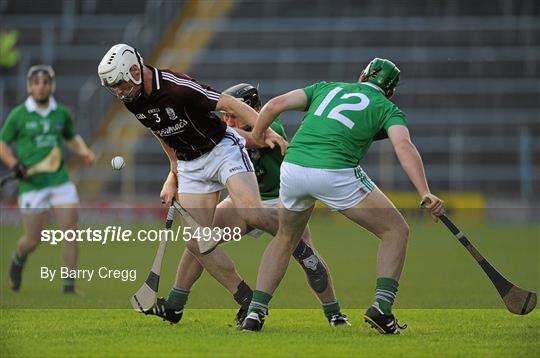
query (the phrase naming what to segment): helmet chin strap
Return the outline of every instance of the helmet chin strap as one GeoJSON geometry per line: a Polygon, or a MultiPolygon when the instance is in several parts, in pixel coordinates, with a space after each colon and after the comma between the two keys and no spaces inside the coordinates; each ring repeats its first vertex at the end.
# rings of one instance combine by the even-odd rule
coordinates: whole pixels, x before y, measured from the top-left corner
{"type": "Polygon", "coordinates": [[[139,54],[137,49],[135,47],[134,49],[135,53],[138,63],[140,67],[141,77],[141,91],[137,98],[145,91],[144,76],[144,68],[139,54]]]}

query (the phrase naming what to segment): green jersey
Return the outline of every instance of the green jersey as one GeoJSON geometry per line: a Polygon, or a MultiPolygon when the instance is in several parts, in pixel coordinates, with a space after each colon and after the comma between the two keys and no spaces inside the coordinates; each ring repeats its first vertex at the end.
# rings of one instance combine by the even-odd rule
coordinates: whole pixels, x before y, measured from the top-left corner
{"type": "Polygon", "coordinates": [[[407,125],[405,115],[375,86],[368,83],[354,83],[320,82],[304,88],[308,103],[306,108],[307,112],[300,127],[290,143],[284,161],[307,167],[331,169],[338,169],[355,167],[367,152],[373,140],[387,137],[387,129],[393,125],[407,125]]]}
{"type": "MultiPolygon", "coordinates": [[[[70,140],[76,135],[71,117],[67,109],[63,105],[58,105],[52,96],[49,101],[49,108],[44,111],[39,109],[33,99],[29,97],[25,103],[14,108],[9,114],[0,131],[0,140],[8,144],[15,142],[15,153],[20,163],[28,167],[40,162],[57,146],[63,149],[63,139],[70,140]]],[[[39,190],[47,187],[60,185],[70,180],[64,162],[59,170],[53,173],[38,173],[20,181],[19,186],[19,193],[39,190]]]]}
{"type": "MultiPolygon", "coordinates": [[[[283,160],[279,146],[272,149],[268,148],[258,148],[247,149],[253,164],[259,187],[260,194],[262,200],[274,199],[279,197],[280,177],[280,166],[283,160]]],[[[281,121],[278,117],[270,126],[274,131],[287,140],[287,137],[281,121]]]]}

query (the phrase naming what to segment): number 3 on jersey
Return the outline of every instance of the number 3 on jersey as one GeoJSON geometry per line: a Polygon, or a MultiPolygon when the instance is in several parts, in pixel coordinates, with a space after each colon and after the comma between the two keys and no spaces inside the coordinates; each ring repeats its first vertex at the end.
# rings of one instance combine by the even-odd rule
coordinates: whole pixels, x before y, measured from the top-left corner
{"type": "MultiPolygon", "coordinates": [[[[338,121],[350,129],[354,128],[354,122],[340,112],[347,111],[361,111],[365,109],[369,104],[369,98],[365,94],[359,93],[346,93],[339,98],[342,99],[347,99],[351,97],[357,97],[360,101],[357,103],[346,103],[340,104],[331,109],[331,110],[327,117],[338,121]]],[[[340,87],[336,87],[326,95],[326,96],[315,111],[314,115],[321,116],[326,109],[326,108],[338,93],[344,89],[340,87]]]]}

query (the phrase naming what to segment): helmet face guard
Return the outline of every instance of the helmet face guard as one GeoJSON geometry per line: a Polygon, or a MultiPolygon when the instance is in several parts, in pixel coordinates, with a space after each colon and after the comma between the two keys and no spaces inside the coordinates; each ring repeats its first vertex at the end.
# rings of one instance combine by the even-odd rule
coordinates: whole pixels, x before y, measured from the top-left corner
{"type": "Polygon", "coordinates": [[[36,65],[29,68],[27,75],[27,82],[28,86],[30,86],[34,78],[41,77],[48,78],[51,84],[51,96],[55,91],[55,73],[52,67],[48,65],[36,65]]]}
{"type": "Polygon", "coordinates": [[[399,68],[392,62],[386,59],[374,58],[367,66],[362,73],[365,81],[374,84],[382,90],[387,97],[391,95],[399,82],[400,74],[399,68]]]}
{"type": "Polygon", "coordinates": [[[141,96],[142,92],[142,87],[135,93],[133,93],[136,87],[137,86],[130,81],[125,81],[121,80],[123,81],[118,82],[114,85],[110,86],[106,85],[103,86],[114,96],[118,99],[124,102],[133,102],[137,100],[141,96]],[[119,92],[120,86],[125,87],[124,84],[130,84],[131,86],[128,91],[127,89],[119,92]]]}
{"type": "Polygon", "coordinates": [[[29,68],[27,75],[27,79],[29,82],[35,77],[48,77],[52,84],[53,83],[55,82],[55,73],[52,67],[48,65],[36,65],[29,68]]]}

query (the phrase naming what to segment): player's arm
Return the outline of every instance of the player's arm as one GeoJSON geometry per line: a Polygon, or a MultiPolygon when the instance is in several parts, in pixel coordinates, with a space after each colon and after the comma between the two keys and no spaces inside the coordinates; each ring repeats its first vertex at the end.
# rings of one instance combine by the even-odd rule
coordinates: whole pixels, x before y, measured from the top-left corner
{"type": "Polygon", "coordinates": [[[282,113],[286,111],[293,110],[301,111],[305,110],[308,101],[305,92],[300,88],[274,98],[264,105],[259,114],[259,116],[251,134],[256,143],[263,143],[266,141],[265,132],[276,118],[282,113]]]}
{"type": "MultiPolygon", "coordinates": [[[[242,123],[251,127],[254,127],[257,121],[257,113],[253,108],[233,97],[222,93],[216,106],[216,110],[227,112],[233,115],[242,123]]],[[[287,142],[273,130],[267,126],[264,130],[265,136],[265,140],[258,142],[253,146],[266,147],[274,148],[278,144],[281,148],[282,153],[284,156],[287,146],[287,142]]]]}
{"type": "Polygon", "coordinates": [[[16,178],[22,178],[26,177],[26,173],[27,169],[23,164],[19,162],[17,157],[14,154],[9,145],[12,142],[17,139],[18,133],[18,128],[17,123],[16,116],[12,110],[8,116],[4,124],[0,130],[0,159],[6,166],[12,170],[16,178]]]}
{"type": "Polygon", "coordinates": [[[246,104],[240,101],[232,96],[222,93],[216,105],[216,111],[221,111],[226,112],[231,114],[235,117],[242,123],[251,127],[253,127],[257,119],[257,112],[252,108],[246,104]]]}
{"type": "Polygon", "coordinates": [[[15,177],[20,179],[26,177],[27,173],[27,168],[21,162],[20,164],[18,160],[13,153],[13,152],[9,146],[6,142],[0,140],[0,159],[7,167],[11,169],[15,177]]]}
{"type": "Polygon", "coordinates": [[[12,168],[16,165],[18,161],[8,144],[3,141],[0,141],[0,159],[8,168],[12,168]]]}
{"type": "Polygon", "coordinates": [[[65,140],[66,146],[72,151],[84,159],[85,164],[89,165],[94,164],[95,156],[91,149],[87,145],[83,138],[79,135],[75,135],[71,140],[65,140]]]}
{"type": "Polygon", "coordinates": [[[67,109],[62,107],[61,109],[65,120],[63,124],[62,131],[62,136],[67,147],[72,151],[82,158],[85,164],[89,165],[93,164],[95,160],[95,156],[94,154],[87,145],[81,136],[76,133],[73,121],[71,115],[67,109]]]}
{"type": "Polygon", "coordinates": [[[401,165],[415,187],[423,201],[427,198],[432,202],[427,207],[431,212],[434,219],[438,216],[444,213],[444,202],[440,199],[431,193],[426,179],[424,167],[422,159],[416,147],[411,141],[409,132],[406,126],[402,125],[393,125],[388,128],[388,134],[401,165]]]}
{"type": "Polygon", "coordinates": [[[238,128],[234,128],[234,130],[244,138],[246,142],[245,147],[248,148],[260,148],[261,146],[256,143],[253,139],[251,132],[238,128]]]}
{"type": "Polygon", "coordinates": [[[172,199],[176,197],[178,188],[177,177],[177,160],[176,155],[174,150],[158,136],[154,134],[160,143],[163,149],[169,160],[170,164],[170,170],[161,190],[160,195],[161,200],[169,207],[172,203],[172,199]]]}

